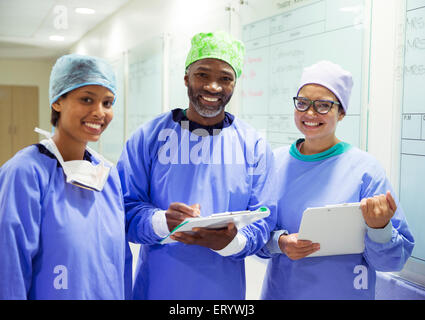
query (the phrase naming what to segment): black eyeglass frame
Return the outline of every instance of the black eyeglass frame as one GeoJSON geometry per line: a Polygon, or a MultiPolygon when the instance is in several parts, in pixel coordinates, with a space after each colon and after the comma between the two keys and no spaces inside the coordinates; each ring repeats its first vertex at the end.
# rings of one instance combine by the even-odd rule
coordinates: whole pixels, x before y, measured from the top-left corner
{"type": "Polygon", "coordinates": [[[333,105],[341,105],[340,103],[335,101],[329,100],[311,100],[307,98],[301,97],[293,97],[294,105],[295,109],[301,112],[305,112],[313,105],[314,110],[318,113],[323,115],[326,114],[332,109],[333,105]],[[330,107],[324,112],[320,112],[317,107],[316,104],[316,102],[326,102],[331,103],[330,107]],[[299,99],[303,99],[301,100],[306,103],[308,106],[307,108],[303,110],[298,108],[297,106],[297,102],[299,99]]]}

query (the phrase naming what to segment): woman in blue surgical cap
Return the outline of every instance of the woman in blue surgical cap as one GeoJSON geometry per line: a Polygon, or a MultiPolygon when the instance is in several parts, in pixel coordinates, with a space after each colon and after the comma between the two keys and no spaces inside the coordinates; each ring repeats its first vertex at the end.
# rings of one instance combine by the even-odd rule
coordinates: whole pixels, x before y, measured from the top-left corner
{"type": "Polygon", "coordinates": [[[414,240],[408,228],[403,211],[381,166],[372,156],[338,139],[335,134],[337,125],[346,115],[350,95],[353,84],[351,74],[335,64],[327,61],[322,61],[304,70],[298,92],[294,100],[294,118],[296,126],[304,136],[288,147],[283,147],[275,150],[276,167],[274,172],[278,206],[277,230],[272,233],[271,239],[262,251],[261,257],[270,258],[263,286],[262,299],[375,299],[376,271],[400,271],[413,250],[414,240]],[[367,226],[364,252],[360,254],[308,257],[320,249],[320,244],[297,238],[303,211],[309,207],[317,207],[352,202],[360,202],[363,216],[367,226]]]}
{"type": "Polygon", "coordinates": [[[131,280],[128,276],[129,266],[125,256],[130,257],[125,235],[124,209],[119,178],[115,168],[99,154],[87,149],[87,143],[97,141],[112,119],[114,102],[116,97],[116,86],[114,72],[107,62],[99,58],[70,54],[58,59],[51,72],[50,87],[51,122],[55,127],[54,135],[34,145],[24,148],[0,168],[0,251],[2,256],[0,260],[0,299],[125,299],[131,280]]]}

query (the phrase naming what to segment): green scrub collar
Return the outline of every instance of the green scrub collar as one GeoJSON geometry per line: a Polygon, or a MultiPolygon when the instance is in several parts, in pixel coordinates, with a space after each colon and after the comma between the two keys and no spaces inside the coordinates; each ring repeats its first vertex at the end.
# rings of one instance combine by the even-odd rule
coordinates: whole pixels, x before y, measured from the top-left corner
{"type": "Polygon", "coordinates": [[[347,151],[353,146],[345,142],[341,142],[332,147],[325,151],[317,154],[311,155],[307,155],[301,154],[297,147],[297,145],[306,139],[299,139],[292,144],[289,150],[291,156],[299,160],[308,162],[312,162],[324,160],[331,157],[341,154],[347,151]]]}

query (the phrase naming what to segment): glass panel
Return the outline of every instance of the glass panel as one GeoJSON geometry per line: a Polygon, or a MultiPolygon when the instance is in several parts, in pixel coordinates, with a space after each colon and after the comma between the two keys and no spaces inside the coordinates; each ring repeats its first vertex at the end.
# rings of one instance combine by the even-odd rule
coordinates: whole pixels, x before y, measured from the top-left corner
{"type": "Polygon", "coordinates": [[[402,128],[401,133],[400,176],[400,199],[410,227],[415,239],[415,246],[412,257],[418,260],[425,261],[425,216],[424,212],[425,204],[424,190],[425,172],[425,107],[423,90],[425,86],[425,0],[415,0],[406,2],[405,48],[403,82],[403,90],[401,124],[402,128]]]}
{"type": "MultiPolygon", "coordinates": [[[[256,13],[244,7],[241,13],[242,25],[242,37],[246,46],[246,53],[244,69],[242,76],[242,101],[240,117],[251,124],[264,135],[273,148],[290,144],[301,136],[293,121],[293,103],[292,98],[296,95],[303,68],[321,60],[331,60],[353,73],[354,85],[348,113],[337,129],[337,137],[356,146],[360,145],[361,102],[362,98],[363,34],[365,29],[363,25],[364,7],[364,0],[325,0],[323,1],[306,1],[301,5],[289,6],[284,12],[270,17],[270,12],[276,11],[271,1],[268,9],[263,9],[263,19],[256,13]]],[[[257,1],[250,1],[249,6],[255,7],[257,1]]]]}

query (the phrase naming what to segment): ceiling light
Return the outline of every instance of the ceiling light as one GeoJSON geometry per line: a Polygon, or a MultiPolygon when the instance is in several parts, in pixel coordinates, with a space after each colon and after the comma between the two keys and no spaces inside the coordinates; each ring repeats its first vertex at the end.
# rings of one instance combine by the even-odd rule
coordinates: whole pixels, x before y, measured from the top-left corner
{"type": "Polygon", "coordinates": [[[90,8],[76,8],[75,11],[76,13],[83,14],[94,14],[95,12],[95,10],[90,8]]]}
{"type": "Polygon", "coordinates": [[[64,41],[64,37],[63,36],[53,35],[48,38],[52,41],[64,41]]]}

